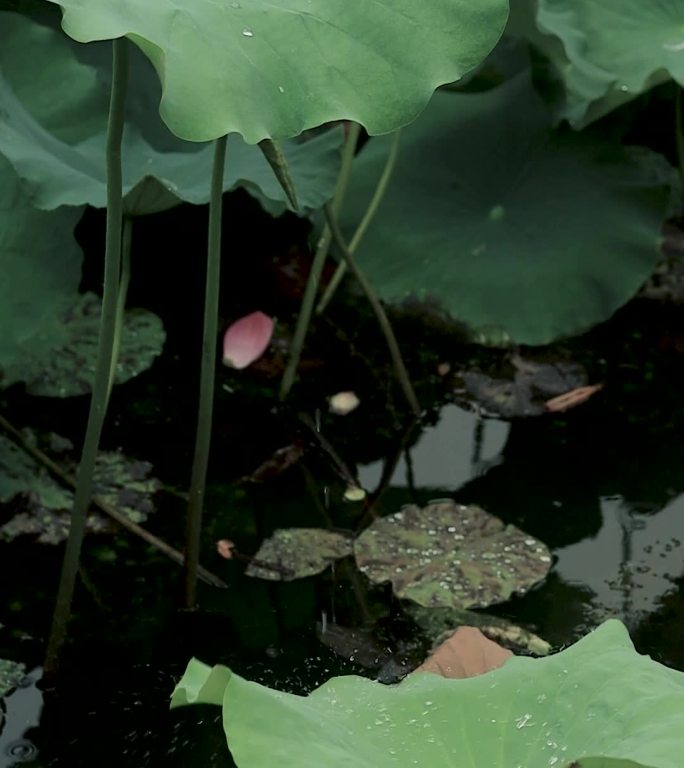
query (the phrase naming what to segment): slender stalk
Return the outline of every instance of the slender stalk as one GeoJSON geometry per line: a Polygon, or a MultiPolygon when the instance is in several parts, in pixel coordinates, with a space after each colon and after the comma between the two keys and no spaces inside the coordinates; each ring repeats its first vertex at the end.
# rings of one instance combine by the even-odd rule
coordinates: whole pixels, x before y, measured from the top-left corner
{"type": "Polygon", "coordinates": [[[397,378],[414,415],[420,416],[421,410],[404,364],[398,344],[389,320],[382,305],[370,284],[357,265],[344,240],[332,206],[328,203],[324,209],[327,221],[334,242],[355,278],[359,283],[375,313],[388,346],[397,378]]]}
{"type": "Polygon", "coordinates": [[[684,108],[683,104],[684,98],[684,90],[679,84],[675,83],[676,92],[675,97],[675,139],[681,188],[682,195],[684,196],[684,125],[683,114],[684,108]]]}
{"type": "Polygon", "coordinates": [[[121,144],[124,125],[128,70],[128,54],[126,38],[113,40],[113,70],[106,145],[107,221],[103,299],[100,326],[97,364],[88,420],[77,477],[77,483],[69,532],[45,661],[45,674],[54,674],[58,666],[60,654],[66,638],[88,509],[92,492],[95,462],[106,411],[113,352],[120,276],[122,209],[122,187],[121,144]]]}
{"type": "MultiPolygon", "coordinates": [[[[383,199],[397,160],[401,134],[401,129],[395,131],[389,153],[381,175],[368,207],[362,219],[352,237],[348,245],[349,252],[353,255],[371,223],[383,199]]],[[[332,298],[347,270],[346,262],[342,261],[339,264],[316,309],[316,314],[322,314],[332,298]]]]}
{"type": "Polygon", "coordinates": [[[123,326],[124,316],[131,271],[131,253],[133,220],[131,216],[124,216],[123,223],[120,276],[116,310],[115,330],[108,388],[108,399],[109,399],[115,380],[123,326]]]}
{"type": "Polygon", "coordinates": [[[200,548],[202,519],[206,479],[210,447],[216,367],[216,356],[220,276],[222,203],[223,183],[227,136],[222,136],[215,143],[209,214],[209,227],[201,372],[199,404],[195,448],[187,513],[185,567],[185,604],[187,608],[194,608],[196,603],[196,590],[200,548]]]}
{"type": "MultiPolygon", "coordinates": [[[[326,224],[319,240],[305,289],[287,364],[281,383],[279,395],[281,401],[286,399],[292,387],[308,330],[313,312],[315,300],[319,285],[320,279],[331,242],[331,232],[326,224]]],[[[345,143],[340,170],[332,203],[333,209],[337,212],[343,200],[350,179],[352,163],[360,132],[360,124],[352,123],[345,143]]]]}

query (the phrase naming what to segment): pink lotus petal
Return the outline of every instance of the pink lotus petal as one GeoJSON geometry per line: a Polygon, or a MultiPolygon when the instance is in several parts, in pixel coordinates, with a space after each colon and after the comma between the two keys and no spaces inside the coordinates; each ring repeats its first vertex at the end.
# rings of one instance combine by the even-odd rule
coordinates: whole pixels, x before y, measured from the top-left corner
{"type": "Polygon", "coordinates": [[[238,369],[244,369],[260,357],[268,347],[273,333],[274,325],[274,320],[263,312],[257,311],[237,320],[226,330],[223,341],[223,364],[238,369]]]}

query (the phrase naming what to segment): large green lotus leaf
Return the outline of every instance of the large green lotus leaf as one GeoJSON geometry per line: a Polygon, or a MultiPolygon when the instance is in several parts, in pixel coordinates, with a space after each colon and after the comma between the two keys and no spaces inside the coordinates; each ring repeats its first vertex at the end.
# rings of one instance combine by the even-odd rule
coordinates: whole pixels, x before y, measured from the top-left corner
{"type": "Polygon", "coordinates": [[[220,3],[213,0],[148,0],[144,4],[136,0],[58,0],[65,11],[63,25],[68,34],[82,43],[127,35],[151,58],[165,88],[160,108],[163,119],[175,134],[190,140],[204,141],[237,131],[251,144],[263,139],[294,136],[308,128],[341,118],[363,123],[371,134],[388,132],[411,121],[423,109],[435,87],[458,79],[480,62],[493,47],[505,26],[508,8],[507,0],[346,0],[343,4],[322,0],[226,0],[220,3]]]}
{"type": "Polygon", "coordinates": [[[301,768],[405,768],[443,766],[463,768],[654,768],[680,768],[684,745],[684,675],[635,652],[624,625],[612,619],[563,652],[541,659],[513,657],[500,668],[478,677],[454,680],[427,673],[411,675],[395,687],[354,676],[333,678],[306,697],[275,691],[244,679],[222,666],[211,668],[193,659],[172,697],[171,707],[194,703],[218,704],[223,706],[223,721],[231,752],[239,768],[270,768],[274,763],[301,768]]]}
{"type": "Polygon", "coordinates": [[[15,359],[18,348],[46,326],[65,297],[74,294],[80,281],[82,253],[73,238],[73,230],[82,213],[82,208],[66,208],[51,212],[39,211],[32,206],[26,190],[8,162],[0,154],[0,276],[0,328],[0,371],[15,359]]]}
{"type": "MultiPolygon", "coordinates": [[[[424,115],[405,131],[395,171],[384,200],[357,253],[361,266],[385,300],[398,301],[412,295],[436,299],[447,311],[479,332],[483,340],[539,344],[583,330],[605,319],[634,294],[653,269],[659,255],[660,228],[668,202],[668,188],[620,148],[601,141],[596,135],[551,130],[549,114],[524,74],[500,87],[477,94],[436,93],[424,115]]],[[[355,167],[343,216],[346,231],[351,232],[362,216],[386,160],[390,141],[382,137],[372,140],[362,152],[355,167]]]]}
{"type": "MultiPolygon", "coordinates": [[[[100,299],[91,293],[66,298],[36,333],[15,348],[13,358],[0,367],[0,385],[5,387],[20,381],[25,382],[27,393],[40,396],[67,397],[91,393],[97,360],[101,307],[100,299]]],[[[148,369],[162,350],[165,339],[165,332],[160,319],[148,310],[134,309],[125,311],[122,327],[118,360],[114,383],[121,384],[148,369]]]]}
{"type": "MultiPolygon", "coordinates": [[[[14,13],[0,13],[0,136],[0,152],[10,160],[27,187],[36,206],[47,209],[86,203],[101,208],[107,203],[104,159],[109,83],[111,76],[111,46],[104,42],[84,48],[62,34],[55,18],[53,28],[14,13]]],[[[166,129],[157,111],[161,91],[155,71],[141,53],[131,56],[130,92],[123,150],[124,191],[126,211],[133,216],[168,209],[182,200],[197,204],[208,202],[213,152],[212,146],[181,141],[166,129]]],[[[328,131],[307,142],[284,142],[284,152],[302,209],[316,209],[332,196],[339,165],[342,131],[328,131]]],[[[235,135],[229,138],[224,190],[245,186],[271,213],[280,214],[287,208],[285,195],[262,154],[235,135]]]]}
{"type": "Polygon", "coordinates": [[[514,592],[523,593],[546,576],[551,564],[550,552],[542,543],[511,525],[506,525],[477,506],[463,506],[447,500],[432,502],[422,509],[411,504],[399,512],[377,519],[359,536],[354,545],[354,554],[360,570],[376,583],[391,581],[395,594],[424,606],[465,608],[485,606],[508,599],[514,592]]]}
{"type": "Polygon", "coordinates": [[[579,128],[657,84],[671,78],[684,86],[684,2],[680,0],[661,0],[650,2],[627,0],[617,3],[613,0],[538,0],[537,24],[541,32],[556,36],[564,45],[564,57],[551,56],[567,86],[567,102],[562,114],[579,128]]]}
{"type": "Polygon", "coordinates": [[[352,553],[352,541],[350,537],[338,532],[317,528],[290,528],[275,530],[272,536],[263,542],[245,573],[249,576],[271,580],[291,580],[311,576],[322,572],[333,562],[352,553]]]}

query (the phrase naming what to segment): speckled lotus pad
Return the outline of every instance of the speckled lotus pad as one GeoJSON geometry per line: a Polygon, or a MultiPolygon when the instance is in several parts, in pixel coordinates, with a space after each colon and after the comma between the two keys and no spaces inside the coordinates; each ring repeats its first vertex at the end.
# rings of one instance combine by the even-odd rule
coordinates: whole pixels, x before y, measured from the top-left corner
{"type": "Polygon", "coordinates": [[[352,539],[342,533],[316,528],[291,528],[289,529],[277,529],[272,536],[264,541],[246,572],[249,576],[271,580],[290,580],[307,577],[320,573],[334,561],[352,553],[352,539]],[[270,564],[270,568],[261,567],[259,563],[270,564]]]}
{"type": "Polygon", "coordinates": [[[513,593],[523,593],[546,576],[551,564],[551,554],[544,544],[512,525],[508,525],[476,506],[464,506],[449,500],[432,502],[425,507],[409,506],[396,513],[377,520],[358,537],[353,550],[360,570],[376,583],[390,581],[396,595],[427,607],[450,607],[459,608],[482,607],[507,600],[513,593]]]}

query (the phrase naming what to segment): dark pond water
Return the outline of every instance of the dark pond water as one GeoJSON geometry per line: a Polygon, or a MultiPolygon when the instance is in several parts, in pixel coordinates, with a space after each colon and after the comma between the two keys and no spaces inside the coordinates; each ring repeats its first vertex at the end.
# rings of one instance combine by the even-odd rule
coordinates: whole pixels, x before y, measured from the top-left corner
{"type": "MultiPolygon", "coordinates": [[[[32,674],[4,702],[4,726],[0,732],[0,767],[73,768],[92,765],[179,768],[231,765],[217,711],[203,706],[168,712],[168,697],[191,655],[211,663],[225,663],[247,678],[303,694],[337,673],[378,674],[360,664],[365,651],[354,638],[335,651],[318,640],[320,623],[364,630],[374,652],[401,671],[420,661],[429,645],[386,586],[373,586],[345,560],[318,577],[275,584],[245,577],[243,563],[221,559],[215,542],[228,537],[250,555],[276,527],[312,525],[356,530],[368,522],[361,506],[341,502],[344,486],[325,453],[311,448],[297,465],[263,483],[237,483],[279,448],[310,439],[295,413],[304,410],[314,419],[327,394],[352,387],[361,395],[362,407],[342,419],[322,413],[322,431],[369,490],[384,486],[375,505],[378,515],[396,511],[402,505],[446,497],[477,505],[547,543],[554,555],[549,578],[526,594],[490,611],[533,630],[557,648],[566,646],[612,615],[626,622],[638,650],[684,671],[684,480],[682,322],[680,310],[654,310],[638,304],[587,337],[564,347],[563,354],[579,358],[606,388],[586,404],[563,415],[504,421],[456,405],[447,385],[434,373],[437,363],[469,355],[448,336],[428,327],[415,332],[399,323],[400,336],[411,365],[420,367],[419,397],[435,407],[408,440],[397,415],[399,395],[384,384],[390,374],[382,362],[371,372],[332,346],[322,366],[320,340],[311,342],[307,374],[291,413],[273,412],[263,398],[274,386],[267,370],[243,386],[240,378],[221,371],[202,561],[228,585],[226,590],[200,584],[198,612],[180,612],[181,569],[128,533],[87,540],[71,637],[56,690],[42,685],[39,671],[60,566],[61,549],[21,540],[0,546],[0,657],[23,661],[32,674]]],[[[160,311],[170,334],[167,350],[151,371],[117,390],[103,444],[151,461],[165,487],[147,527],[176,546],[182,547],[184,502],[176,492],[187,488],[197,383],[186,362],[198,351],[184,340],[178,300],[199,288],[179,279],[178,293],[160,311]]],[[[15,391],[4,394],[2,408],[17,426],[56,431],[78,442],[88,404],[80,399],[64,402],[32,400],[15,391]]],[[[385,359],[373,324],[355,319],[350,334],[385,359]]],[[[240,311],[257,308],[243,295],[240,311]]],[[[162,258],[151,254],[150,275],[162,258]]],[[[197,337],[195,324],[185,334],[197,337]]]]}

